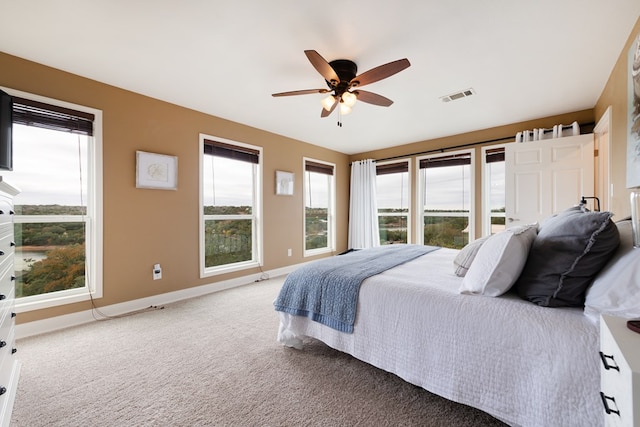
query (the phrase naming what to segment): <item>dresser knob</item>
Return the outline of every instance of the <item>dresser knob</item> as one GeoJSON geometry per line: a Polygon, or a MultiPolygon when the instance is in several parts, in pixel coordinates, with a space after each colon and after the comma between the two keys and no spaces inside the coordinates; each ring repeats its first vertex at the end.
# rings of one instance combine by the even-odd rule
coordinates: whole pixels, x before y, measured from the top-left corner
{"type": "Polygon", "coordinates": [[[616,363],[613,355],[606,355],[602,352],[600,352],[600,357],[605,370],[615,369],[614,370],[620,371],[620,370],[616,363]],[[609,362],[610,359],[612,363],[609,362]]]}
{"type": "Polygon", "coordinates": [[[16,276],[12,275],[11,274],[10,279],[11,281],[15,281],[16,280],[16,276]]]}
{"type": "Polygon", "coordinates": [[[12,349],[11,353],[14,354],[18,351],[17,350],[16,348],[12,348],[12,349]]]}
{"type": "Polygon", "coordinates": [[[12,210],[10,210],[9,213],[10,215],[14,215],[16,213],[12,210]]]}
{"type": "Polygon", "coordinates": [[[6,393],[7,389],[4,387],[0,387],[0,395],[2,395],[6,393]]]}
{"type": "Polygon", "coordinates": [[[10,242],[10,246],[13,247],[17,246],[16,245],[15,242],[11,241],[13,242],[10,242]]]}
{"type": "Polygon", "coordinates": [[[602,392],[600,392],[600,394],[602,401],[606,414],[612,414],[612,413],[617,415],[620,416],[620,412],[615,401],[615,398],[606,395],[602,392]],[[615,406],[615,410],[610,406],[609,402],[610,402],[615,406]]]}
{"type": "Polygon", "coordinates": [[[0,294],[0,300],[2,300],[6,299],[6,295],[2,294],[0,294]]]}
{"type": "Polygon", "coordinates": [[[5,342],[7,341],[0,340],[0,348],[1,348],[5,347],[7,343],[5,342]]]}
{"type": "Polygon", "coordinates": [[[14,318],[18,315],[14,312],[11,313],[11,318],[14,318]]]}
{"type": "Polygon", "coordinates": [[[0,256],[3,256],[5,254],[4,251],[0,251],[0,256]]]}

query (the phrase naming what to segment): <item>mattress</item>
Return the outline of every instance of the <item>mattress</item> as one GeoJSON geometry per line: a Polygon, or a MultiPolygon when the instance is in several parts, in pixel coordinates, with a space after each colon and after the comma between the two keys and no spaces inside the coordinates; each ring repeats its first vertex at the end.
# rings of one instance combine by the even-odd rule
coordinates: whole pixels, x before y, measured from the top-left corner
{"type": "Polygon", "coordinates": [[[281,321],[277,339],[285,345],[303,349],[304,339],[313,338],[448,399],[478,408],[511,425],[518,426],[601,426],[604,420],[599,395],[599,348],[598,327],[588,320],[582,309],[540,307],[510,294],[495,298],[475,295],[462,295],[458,291],[462,279],[454,274],[453,259],[459,251],[443,248],[367,279],[361,285],[353,333],[342,333],[307,318],[278,312],[281,321]]]}

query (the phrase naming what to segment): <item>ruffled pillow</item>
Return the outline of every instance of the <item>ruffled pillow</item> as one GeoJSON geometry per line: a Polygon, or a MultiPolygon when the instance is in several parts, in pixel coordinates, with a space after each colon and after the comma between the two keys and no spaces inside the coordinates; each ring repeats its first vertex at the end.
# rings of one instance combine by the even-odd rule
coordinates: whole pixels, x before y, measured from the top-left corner
{"type": "Polygon", "coordinates": [[[617,227],[611,220],[612,212],[592,212],[575,206],[548,219],[541,225],[537,236],[532,245],[527,262],[520,277],[515,284],[515,288],[521,297],[542,306],[555,307],[571,306],[580,307],[584,306],[586,290],[596,275],[612,256],[619,244],[619,235],[617,227]]]}

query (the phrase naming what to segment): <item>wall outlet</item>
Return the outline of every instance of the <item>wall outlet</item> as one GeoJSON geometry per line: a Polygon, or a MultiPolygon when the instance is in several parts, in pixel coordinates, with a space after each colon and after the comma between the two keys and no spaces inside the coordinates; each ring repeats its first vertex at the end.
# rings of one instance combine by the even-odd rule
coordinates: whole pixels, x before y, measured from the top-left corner
{"type": "Polygon", "coordinates": [[[153,271],[153,280],[158,280],[162,278],[162,270],[160,264],[154,264],[153,271]]]}
{"type": "Polygon", "coordinates": [[[291,257],[292,255],[292,250],[290,247],[287,251],[288,257],[291,257]]]}

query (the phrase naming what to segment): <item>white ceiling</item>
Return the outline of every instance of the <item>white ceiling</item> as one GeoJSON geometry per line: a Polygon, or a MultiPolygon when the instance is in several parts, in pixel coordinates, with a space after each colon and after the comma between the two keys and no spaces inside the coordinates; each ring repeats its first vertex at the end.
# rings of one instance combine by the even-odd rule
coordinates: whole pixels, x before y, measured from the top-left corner
{"type": "Polygon", "coordinates": [[[0,0],[0,51],[240,123],[349,154],[430,139],[594,107],[640,13],[639,0],[409,0],[336,0],[315,1],[289,0],[36,0],[24,1],[0,0]],[[364,88],[396,101],[388,109],[359,102],[337,127],[337,110],[330,117],[320,119],[322,94],[274,98],[271,93],[327,87],[302,52],[314,49],[328,61],[345,58],[357,63],[359,73],[397,59],[408,58],[412,66],[400,73],[364,88]],[[439,97],[472,87],[477,95],[444,104],[439,97]]]}

